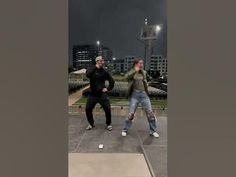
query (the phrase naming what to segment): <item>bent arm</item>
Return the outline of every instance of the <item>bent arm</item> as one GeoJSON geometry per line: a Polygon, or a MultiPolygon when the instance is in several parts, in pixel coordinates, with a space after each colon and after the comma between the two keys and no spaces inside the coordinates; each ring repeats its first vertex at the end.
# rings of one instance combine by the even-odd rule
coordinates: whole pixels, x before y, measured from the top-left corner
{"type": "Polygon", "coordinates": [[[95,72],[96,66],[91,66],[93,67],[89,67],[86,71],[86,76],[89,78],[91,78],[92,74],[95,72]]]}
{"type": "Polygon", "coordinates": [[[114,87],[115,82],[111,75],[107,72],[107,79],[109,83],[109,85],[107,89],[109,91],[111,91],[114,87]]]}
{"type": "Polygon", "coordinates": [[[129,81],[133,80],[133,78],[136,72],[134,69],[131,69],[130,71],[125,74],[125,77],[127,81],[129,81]]]}
{"type": "Polygon", "coordinates": [[[147,73],[146,72],[146,77],[148,82],[152,80],[152,77],[147,73]]]}

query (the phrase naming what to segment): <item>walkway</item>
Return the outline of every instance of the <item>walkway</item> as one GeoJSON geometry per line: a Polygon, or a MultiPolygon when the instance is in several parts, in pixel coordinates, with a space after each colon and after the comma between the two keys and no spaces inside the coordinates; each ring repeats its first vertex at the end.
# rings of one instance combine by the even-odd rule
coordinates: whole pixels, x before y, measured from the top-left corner
{"type": "MultiPolygon", "coordinates": [[[[158,123],[158,127],[160,138],[156,139],[148,135],[148,125],[145,117],[139,117],[135,120],[132,128],[127,136],[128,137],[121,137],[121,130],[123,126],[124,117],[113,117],[113,131],[110,132],[104,129],[105,125],[104,124],[104,116],[100,115],[95,118],[95,123],[96,127],[91,131],[84,131],[87,124],[86,118],[82,115],[78,116],[69,116],[69,149],[70,155],[83,154],[89,154],[93,153],[98,154],[123,154],[127,154],[127,153],[135,155],[142,154],[145,158],[146,162],[153,177],[167,177],[167,117],[165,111],[157,117],[158,123]],[[103,149],[98,149],[99,143],[104,145],[103,149]]],[[[121,174],[120,177],[124,177],[121,174]]],[[[85,166],[81,165],[85,168],[86,164],[85,166]]],[[[112,177],[112,174],[109,175],[112,177]]],[[[122,163],[126,163],[125,161],[122,163]]]]}
{"type": "Polygon", "coordinates": [[[90,87],[89,85],[85,87],[70,95],[69,94],[68,102],[68,106],[71,106],[82,97],[82,94],[84,90],[90,87]]]}
{"type": "Polygon", "coordinates": [[[151,177],[147,164],[143,155],[142,154],[138,154],[116,153],[117,154],[111,153],[102,153],[104,154],[98,153],[70,153],[69,156],[69,177],[151,177]]]}

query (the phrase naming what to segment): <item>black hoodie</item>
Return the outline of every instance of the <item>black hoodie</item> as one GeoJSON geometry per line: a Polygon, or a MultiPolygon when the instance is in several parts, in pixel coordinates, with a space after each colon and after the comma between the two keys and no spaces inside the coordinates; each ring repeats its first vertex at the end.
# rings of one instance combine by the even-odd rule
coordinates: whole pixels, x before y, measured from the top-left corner
{"type": "Polygon", "coordinates": [[[90,80],[90,85],[91,93],[94,95],[101,95],[102,91],[103,88],[107,88],[105,86],[105,81],[107,80],[109,83],[109,85],[107,89],[109,91],[113,89],[115,81],[114,80],[112,77],[105,69],[101,68],[98,69],[96,66],[92,66],[86,70],[86,75],[90,80]]]}

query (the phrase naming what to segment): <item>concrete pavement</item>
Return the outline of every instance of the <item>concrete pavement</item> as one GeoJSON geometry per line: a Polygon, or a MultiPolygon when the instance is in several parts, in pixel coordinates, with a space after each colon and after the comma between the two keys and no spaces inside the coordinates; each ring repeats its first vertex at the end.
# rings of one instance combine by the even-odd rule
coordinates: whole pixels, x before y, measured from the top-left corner
{"type": "Polygon", "coordinates": [[[143,154],[137,154],[131,153],[133,154],[121,153],[85,153],[70,153],[69,156],[69,177],[151,177],[151,175],[143,154]]]}
{"type": "Polygon", "coordinates": [[[148,125],[146,117],[141,117],[137,114],[138,118],[134,122],[133,126],[126,137],[121,137],[121,131],[123,127],[125,117],[113,117],[113,131],[109,132],[110,131],[105,130],[105,120],[104,116],[100,115],[95,118],[95,129],[90,131],[86,131],[87,121],[84,116],[69,116],[69,153],[84,153],[88,154],[93,153],[99,154],[103,153],[111,153],[115,154],[120,153],[143,154],[150,169],[150,173],[158,177],[167,177],[167,117],[163,115],[157,116],[158,130],[160,138],[156,139],[150,136],[149,137],[148,125]],[[101,149],[98,148],[99,144],[103,144],[105,148],[101,149]]]}

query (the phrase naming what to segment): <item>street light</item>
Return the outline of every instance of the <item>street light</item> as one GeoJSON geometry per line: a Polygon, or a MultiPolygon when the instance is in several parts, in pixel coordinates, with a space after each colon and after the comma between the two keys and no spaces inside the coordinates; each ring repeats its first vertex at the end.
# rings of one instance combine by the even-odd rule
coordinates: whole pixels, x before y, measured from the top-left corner
{"type": "Polygon", "coordinates": [[[145,20],[145,24],[146,26],[148,22],[147,21],[147,17],[145,20]]]}
{"type": "Polygon", "coordinates": [[[156,30],[157,32],[161,30],[161,28],[158,24],[156,27],[156,30]]]}
{"type": "Polygon", "coordinates": [[[100,40],[96,41],[98,48],[98,56],[100,52],[100,41],[98,41],[100,40]]]}

